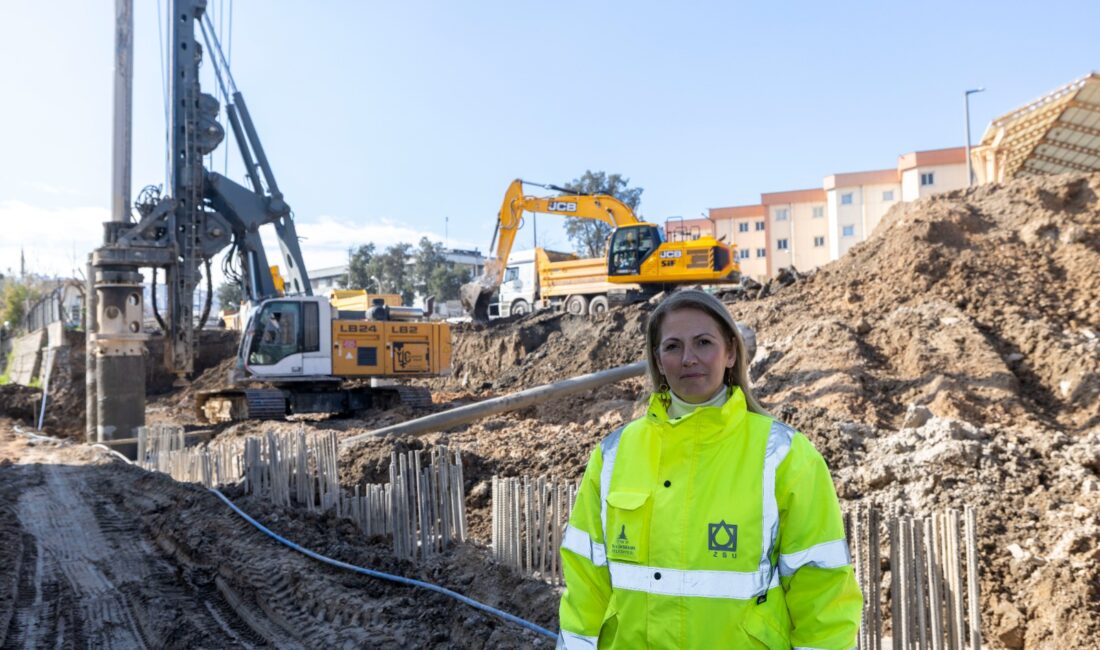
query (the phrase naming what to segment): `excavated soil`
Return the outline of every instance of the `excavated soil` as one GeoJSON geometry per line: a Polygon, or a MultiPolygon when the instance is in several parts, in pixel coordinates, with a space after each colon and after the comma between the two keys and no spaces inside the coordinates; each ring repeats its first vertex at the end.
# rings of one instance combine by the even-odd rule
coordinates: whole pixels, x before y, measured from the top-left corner
{"type": "MultiPolygon", "coordinates": [[[[0,627],[0,647],[344,647],[349,648],[550,647],[549,640],[441,596],[328,567],[275,543],[234,514],[210,492],[123,464],[94,449],[45,440],[29,440],[13,435],[11,421],[0,423],[0,627]]],[[[543,584],[490,565],[484,549],[462,545],[419,565],[395,560],[388,544],[382,538],[366,539],[350,522],[271,506],[262,499],[244,498],[233,489],[227,495],[277,533],[341,561],[430,582],[462,592],[490,606],[507,609],[544,626],[552,625],[555,597],[543,584]]]]}
{"type": "MultiPolygon", "coordinates": [[[[945,507],[976,506],[979,518],[984,646],[992,648],[1096,647],[1100,632],[1100,269],[1100,175],[1033,178],[950,193],[893,208],[872,236],[839,260],[808,274],[789,274],[758,289],[724,293],[730,313],[756,330],[758,349],[750,370],[760,398],[773,412],[809,435],[828,460],[842,500],[921,514],[945,507]]],[[[500,596],[507,609],[554,629],[557,589],[520,579],[485,556],[489,533],[489,481],[493,475],[579,477],[592,447],[609,431],[641,413],[648,390],[642,378],[636,378],[561,400],[419,437],[372,439],[342,455],[342,483],[385,481],[391,451],[444,444],[462,449],[472,542],[439,565],[397,567],[403,570],[475,576],[466,588],[491,597],[522,586],[523,597],[500,596]]],[[[430,408],[364,412],[355,418],[303,418],[281,423],[246,423],[217,427],[215,442],[270,430],[335,430],[343,438],[429,413],[642,359],[642,328],[652,304],[614,309],[598,321],[548,313],[455,328],[453,374],[430,382],[436,401],[430,408]]],[[[344,543],[363,561],[392,567],[382,540],[362,541],[341,523],[268,509],[253,501],[249,506],[289,531],[338,555],[344,543]]],[[[184,503],[159,510],[160,526],[186,536],[188,547],[221,554],[219,540],[204,526],[210,513],[184,503]]],[[[150,405],[149,421],[178,422],[196,428],[188,390],[161,397],[150,405]]],[[[423,621],[424,596],[376,585],[373,592],[395,598],[392,620],[423,621]]],[[[496,644],[484,632],[450,637],[458,645],[496,644]]],[[[227,368],[215,368],[196,379],[196,387],[217,386],[227,368]]],[[[459,635],[454,625],[440,624],[440,635],[459,635]]]]}

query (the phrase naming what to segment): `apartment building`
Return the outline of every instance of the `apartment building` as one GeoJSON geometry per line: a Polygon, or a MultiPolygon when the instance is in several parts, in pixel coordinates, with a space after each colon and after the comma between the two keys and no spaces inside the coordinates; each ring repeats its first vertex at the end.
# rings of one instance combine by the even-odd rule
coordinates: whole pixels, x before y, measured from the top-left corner
{"type": "Polygon", "coordinates": [[[908,202],[946,191],[967,187],[966,168],[966,147],[906,153],[898,158],[897,172],[902,186],[902,200],[908,202]]]}
{"type": "Polygon", "coordinates": [[[714,222],[707,218],[684,219],[680,217],[667,217],[665,224],[665,236],[667,241],[690,240],[706,235],[715,236],[714,222]]]}
{"type": "Polygon", "coordinates": [[[715,234],[730,233],[729,240],[737,244],[743,273],[755,278],[773,277],[781,268],[790,266],[805,271],[839,258],[852,246],[868,238],[891,207],[902,201],[913,201],[933,194],[966,186],[965,147],[950,148],[906,153],[899,157],[895,168],[836,174],[825,177],[821,188],[762,193],[760,205],[712,208],[709,212],[715,234]]]}
{"type": "Polygon", "coordinates": [[[737,260],[743,275],[758,279],[768,277],[770,272],[769,261],[769,238],[767,209],[763,204],[709,209],[709,222],[713,223],[715,237],[736,247],[737,260]]]}
{"type": "Polygon", "coordinates": [[[853,245],[865,239],[876,227],[887,210],[902,199],[902,189],[896,168],[861,172],[835,174],[824,178],[824,191],[827,196],[828,257],[809,267],[795,267],[805,270],[840,257],[853,245]]]}
{"type": "Polygon", "coordinates": [[[828,261],[826,205],[826,193],[821,189],[805,189],[761,194],[761,202],[766,208],[770,241],[768,253],[768,276],[774,275],[780,268],[792,266],[799,268],[812,268],[828,261]]]}

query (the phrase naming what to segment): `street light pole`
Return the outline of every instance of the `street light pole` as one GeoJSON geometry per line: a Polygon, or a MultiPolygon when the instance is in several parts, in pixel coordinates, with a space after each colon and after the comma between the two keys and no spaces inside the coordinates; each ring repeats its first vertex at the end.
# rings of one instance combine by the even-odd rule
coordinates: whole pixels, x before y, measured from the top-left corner
{"type": "Polygon", "coordinates": [[[969,95],[985,91],[984,87],[975,89],[966,90],[964,94],[965,111],[966,131],[966,158],[967,168],[968,188],[973,186],[973,176],[971,156],[971,142],[970,125],[969,102],[969,95]]]}

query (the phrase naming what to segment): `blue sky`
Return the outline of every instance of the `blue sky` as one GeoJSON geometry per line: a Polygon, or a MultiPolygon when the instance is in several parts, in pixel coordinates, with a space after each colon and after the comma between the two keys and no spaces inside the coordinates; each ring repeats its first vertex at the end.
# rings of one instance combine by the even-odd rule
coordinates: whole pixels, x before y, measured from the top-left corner
{"type": "MultiPolygon", "coordinates": [[[[231,33],[229,0],[210,0],[210,11],[232,49],[232,65],[285,196],[295,212],[308,266],[339,264],[348,245],[373,241],[380,246],[426,236],[487,251],[502,193],[513,177],[562,184],[589,169],[622,173],[644,189],[640,213],[651,220],[697,216],[708,208],[757,202],[760,192],[819,187],[827,174],[892,167],[900,153],[964,144],[963,90],[984,85],[988,91],[971,99],[971,122],[976,143],[990,120],[1100,67],[1095,25],[1100,24],[1100,3],[1051,1],[1042,3],[698,2],[309,2],[233,0],[231,33]]],[[[113,1],[5,2],[6,39],[0,40],[0,147],[1,271],[18,267],[19,247],[25,247],[29,263],[46,273],[65,273],[94,246],[110,203],[113,1]]],[[[167,13],[167,0],[135,0],[134,190],[164,181],[164,113],[156,10],[167,13]]],[[[553,217],[539,218],[539,242],[567,248],[565,235],[553,217]]],[[[230,150],[227,175],[243,182],[235,148],[230,150]]],[[[225,158],[220,149],[212,166],[223,172],[225,158]]],[[[530,225],[518,245],[531,243],[530,225]]]]}

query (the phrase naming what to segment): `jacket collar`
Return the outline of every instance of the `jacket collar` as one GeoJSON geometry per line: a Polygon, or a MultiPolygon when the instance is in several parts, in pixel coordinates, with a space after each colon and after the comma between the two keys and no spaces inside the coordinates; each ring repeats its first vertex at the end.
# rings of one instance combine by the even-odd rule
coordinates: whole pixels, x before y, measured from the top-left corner
{"type": "Polygon", "coordinates": [[[733,387],[728,399],[722,407],[701,407],[678,419],[670,420],[666,409],[659,395],[654,393],[651,397],[646,418],[651,421],[668,427],[669,433],[690,436],[701,442],[720,439],[735,432],[746,418],[747,408],[744,394],[739,387],[733,387]]]}

